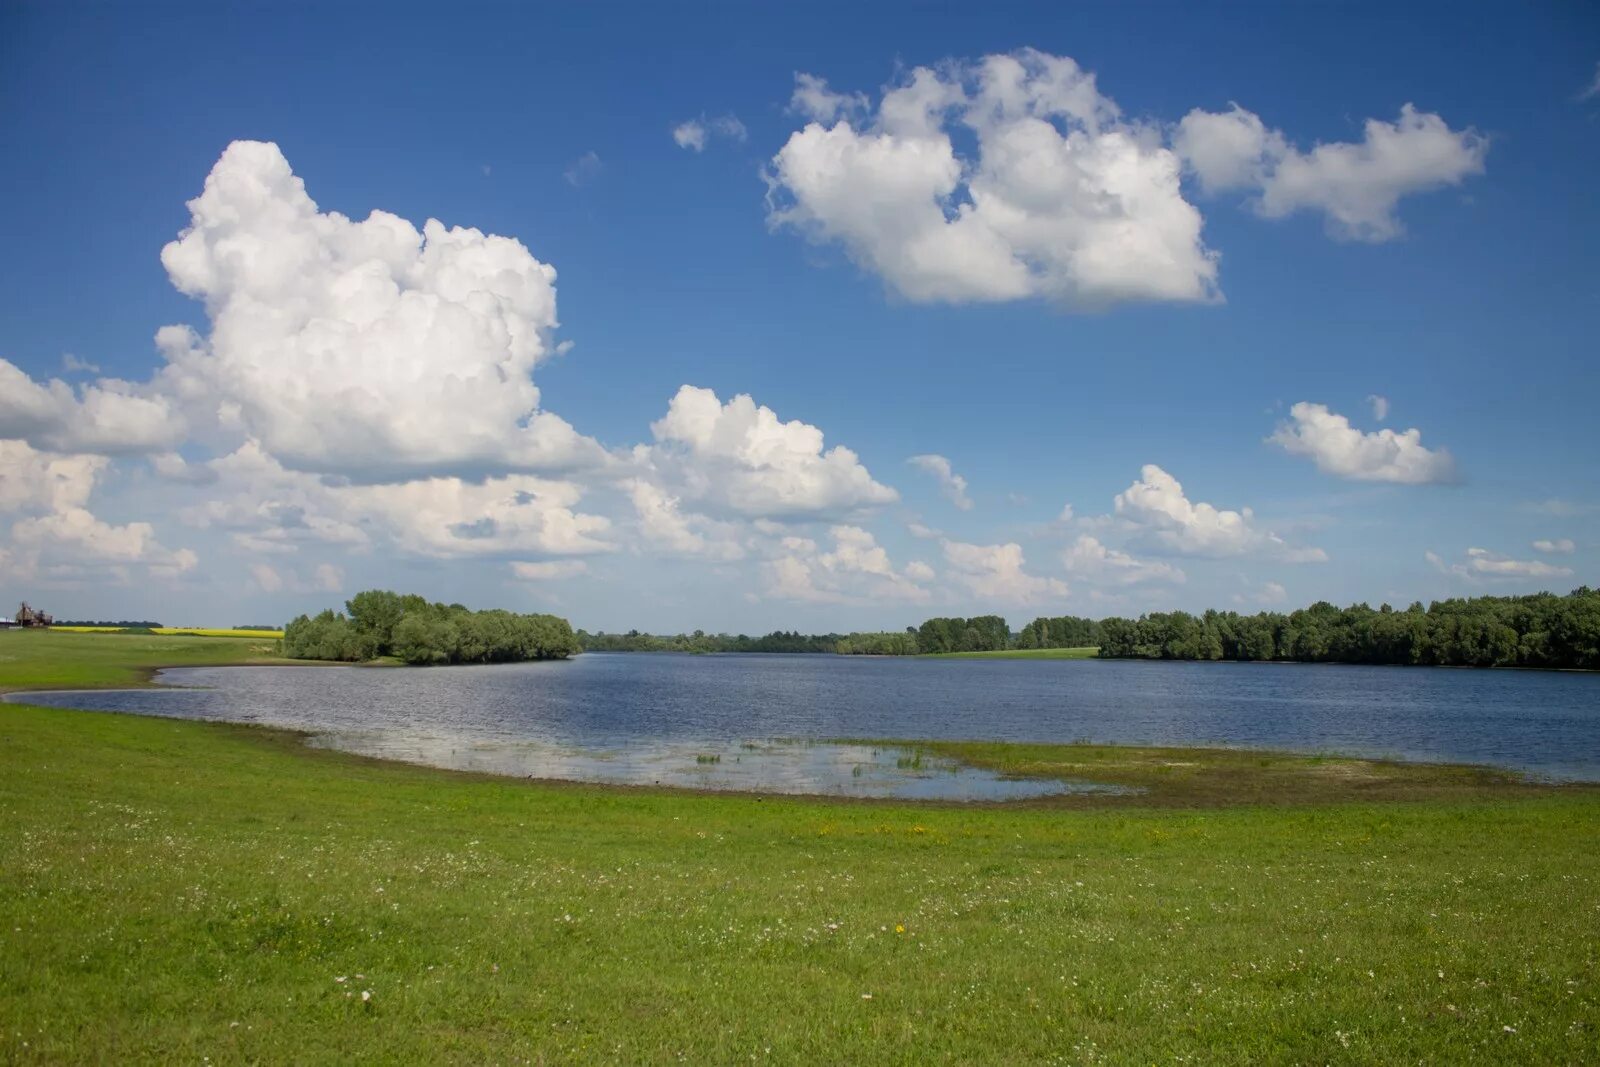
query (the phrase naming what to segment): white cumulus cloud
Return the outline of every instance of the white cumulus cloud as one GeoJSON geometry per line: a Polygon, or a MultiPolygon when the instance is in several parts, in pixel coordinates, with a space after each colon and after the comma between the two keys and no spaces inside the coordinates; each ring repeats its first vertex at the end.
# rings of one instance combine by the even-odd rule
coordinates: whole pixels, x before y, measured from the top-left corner
{"type": "Polygon", "coordinates": [[[287,469],[253,442],[210,464],[219,476],[218,493],[181,513],[191,527],[229,532],[240,546],[257,551],[294,550],[307,545],[336,545],[359,550],[377,545],[426,558],[496,557],[520,554],[583,555],[615,550],[607,517],[577,510],[584,491],[575,483],[526,475],[508,475],[475,482],[453,477],[419,479],[403,483],[366,484],[341,482],[287,469]]]}
{"type": "Polygon", "coordinates": [[[86,505],[98,478],[108,465],[107,458],[93,455],[63,455],[40,451],[20,440],[0,440],[0,513],[58,511],[86,505]]]}
{"type": "Polygon", "coordinates": [[[1149,463],[1141,468],[1141,478],[1114,498],[1115,515],[1145,530],[1153,544],[1177,554],[1216,558],[1258,554],[1291,562],[1324,562],[1327,557],[1322,549],[1292,546],[1271,531],[1261,529],[1249,507],[1237,510],[1220,509],[1209,503],[1189,501],[1177,479],[1160,467],[1149,463]]]}
{"type": "Polygon", "coordinates": [[[130,581],[135,566],[152,577],[173,577],[192,571],[199,559],[189,548],[171,549],[161,543],[151,522],[139,521],[117,524],[103,521],[88,508],[98,480],[109,468],[109,461],[101,455],[64,455],[42,452],[19,440],[0,440],[0,513],[15,516],[9,528],[0,572],[19,579],[108,579],[123,583],[130,581]]]}
{"type": "Polygon", "coordinates": [[[1533,541],[1531,546],[1537,551],[1548,554],[1572,554],[1575,550],[1575,544],[1573,539],[1562,538],[1558,539],[1541,539],[1533,541]]]}
{"type": "Polygon", "coordinates": [[[1420,111],[1408,102],[1394,123],[1367,119],[1362,142],[1319,144],[1307,152],[1293,146],[1282,132],[1267,128],[1259,116],[1235,104],[1226,112],[1189,111],[1173,133],[1173,146],[1206,191],[1250,190],[1255,211],[1265,218],[1281,218],[1303,209],[1323,212],[1330,233],[1339,238],[1372,242],[1389,240],[1404,232],[1396,209],[1404,196],[1452,185],[1483,172],[1489,140],[1472,129],[1452,130],[1439,115],[1420,111]]]}
{"type": "Polygon", "coordinates": [[[344,571],[337,566],[326,562],[314,567],[309,577],[303,577],[296,571],[282,571],[266,563],[259,562],[250,565],[249,570],[252,582],[260,591],[271,594],[286,591],[299,594],[340,592],[344,586],[344,571]]]}
{"type": "Polygon", "coordinates": [[[643,478],[630,480],[626,488],[637,517],[640,530],[647,542],[675,554],[725,560],[741,559],[745,553],[731,524],[718,522],[702,515],[684,513],[679,507],[679,499],[661,487],[643,478]]]}
{"type": "Polygon", "coordinates": [[[682,486],[681,498],[710,513],[754,519],[798,520],[840,517],[899,499],[896,491],[875,481],[854,452],[840,444],[825,450],[822,430],[798,420],[782,422],[771,408],[756,404],[749,395],[739,394],[723,404],[713,390],[684,385],[670,402],[666,415],[651,426],[657,445],[635,448],[635,459],[652,465],[669,483],[682,486]]]}
{"type": "Polygon", "coordinates": [[[22,440],[39,449],[64,453],[135,454],[166,450],[183,439],[186,427],[165,397],[115,378],[75,387],[57,378],[40,384],[8,360],[0,359],[0,439],[22,440]]]}
{"type": "Polygon", "coordinates": [[[809,120],[827,125],[842,117],[851,117],[865,112],[870,107],[870,102],[864,93],[843,94],[831,90],[825,79],[808,73],[796,72],[795,77],[795,86],[788,110],[809,120]]]}
{"type": "Polygon", "coordinates": [[[776,598],[809,602],[860,603],[888,600],[919,602],[928,600],[932,593],[920,583],[933,578],[931,569],[917,561],[898,571],[870,531],[855,525],[837,524],[828,529],[834,547],[824,552],[813,539],[793,536],[782,538],[779,554],[766,564],[768,594],[776,598]]]}
{"type": "Polygon", "coordinates": [[[1292,454],[1311,458],[1320,470],[1348,479],[1409,484],[1436,484],[1456,481],[1456,464],[1447,449],[1431,450],[1421,444],[1421,431],[1414,428],[1399,432],[1386,428],[1366,433],[1353,427],[1347,418],[1321,404],[1302,402],[1292,405],[1289,420],[1281,424],[1267,440],[1292,454]]]}
{"type": "Polygon", "coordinates": [[[1017,542],[985,545],[945,540],[941,543],[951,578],[974,596],[982,600],[1008,604],[1029,605],[1059,600],[1069,595],[1069,585],[1060,579],[1029,574],[1024,570],[1025,556],[1017,542]]]}
{"type": "Polygon", "coordinates": [[[1094,537],[1083,534],[1061,556],[1066,573],[1093,583],[1116,585],[1129,585],[1143,582],[1160,581],[1179,583],[1186,581],[1186,575],[1182,570],[1165,562],[1141,560],[1123,551],[1106,546],[1094,537]]]}
{"type": "Polygon", "coordinates": [[[1070,306],[1096,307],[1128,300],[1204,301],[1216,298],[1216,258],[1201,241],[1201,215],[1180,193],[1180,160],[1163,142],[1160,129],[1122,119],[1114,102],[1098,93],[1094,77],[1068,58],[1028,49],[917,69],[883,94],[875,111],[857,98],[831,92],[818,78],[800,74],[791,107],[811,120],[791,137],[770,163],[769,221],[775,227],[791,227],[815,241],[840,244],[855,261],[909,300],[961,302],[1044,298],[1070,306]]]}
{"type": "Polygon", "coordinates": [[[420,231],[406,220],[377,209],[360,221],[320,210],[275,144],[242,141],[231,143],[211,171],[200,196],[190,202],[190,226],[162,250],[162,261],[175,287],[203,301],[212,326],[204,338],[183,327],[165,327],[156,338],[169,364],[163,375],[169,390],[243,431],[289,468],[390,481],[435,474],[560,469],[604,461],[604,451],[541,406],[531,371],[555,352],[555,272],[515,240],[428,220],[420,231]]]}

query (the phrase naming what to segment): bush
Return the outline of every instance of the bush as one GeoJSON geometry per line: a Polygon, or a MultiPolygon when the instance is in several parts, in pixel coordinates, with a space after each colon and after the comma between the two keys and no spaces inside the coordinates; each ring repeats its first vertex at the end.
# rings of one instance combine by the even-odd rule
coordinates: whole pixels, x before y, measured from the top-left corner
{"type": "Polygon", "coordinates": [[[582,650],[567,620],[548,614],[523,615],[501,610],[473,612],[458,604],[429,603],[422,597],[372,589],[358,594],[345,604],[348,615],[326,610],[313,618],[303,615],[286,625],[281,649],[292,658],[357,662],[391,655],[411,664],[486,663],[565,658],[582,650]]]}

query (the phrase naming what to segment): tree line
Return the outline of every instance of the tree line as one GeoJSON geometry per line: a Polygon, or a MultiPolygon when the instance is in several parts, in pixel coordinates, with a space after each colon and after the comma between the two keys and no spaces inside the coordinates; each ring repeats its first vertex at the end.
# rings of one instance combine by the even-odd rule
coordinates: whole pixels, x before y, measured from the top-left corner
{"type": "Polygon", "coordinates": [[[703,634],[659,637],[632,631],[627,634],[578,634],[585,648],[610,651],[803,652],[867,655],[900,655],[1098,646],[1102,658],[1328,662],[1454,666],[1600,669],[1600,592],[1583,586],[1564,596],[1548,593],[1521,596],[1456,598],[1397,609],[1385,604],[1375,609],[1363,603],[1341,608],[1324,601],[1290,613],[1264,612],[1248,615],[1210,610],[1198,615],[1180,611],[1096,620],[1077,616],[1037,617],[1013,635],[1002,616],[936,617],[901,632],[806,635],[779,631],[762,638],[703,634]]]}
{"type": "Polygon", "coordinates": [[[328,609],[313,617],[301,615],[285,626],[281,646],[284,654],[293,658],[360,662],[390,655],[410,664],[472,664],[567,658],[583,649],[567,620],[550,614],[519,614],[502,610],[472,611],[462,605],[430,602],[421,596],[369,589],[346,601],[344,614],[328,609]]]}
{"type": "Polygon", "coordinates": [[[1545,593],[1524,596],[1456,598],[1397,610],[1386,604],[1376,609],[1361,603],[1343,609],[1324,601],[1287,614],[1267,612],[1250,615],[1212,611],[1197,616],[1184,612],[1152,613],[1135,620],[1112,618],[1100,620],[1100,656],[1110,658],[1209,660],[1262,660],[1487,667],[1600,669],[1600,591],[1582,587],[1565,596],[1545,593]]]}

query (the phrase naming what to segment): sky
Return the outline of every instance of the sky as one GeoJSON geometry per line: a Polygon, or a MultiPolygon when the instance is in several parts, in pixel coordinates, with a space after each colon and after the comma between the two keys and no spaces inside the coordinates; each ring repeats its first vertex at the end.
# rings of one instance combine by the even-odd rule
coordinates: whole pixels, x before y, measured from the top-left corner
{"type": "Polygon", "coordinates": [[[933,615],[1104,615],[1212,607],[1245,611],[1570,589],[1600,580],[1600,196],[1600,10],[1588,4],[1483,5],[1469,21],[1438,5],[453,5],[9,4],[0,15],[0,594],[71,617],[221,626],[278,623],[378,586],[481,607],[557,612],[588,630],[725,631],[899,629],[933,615]]]}

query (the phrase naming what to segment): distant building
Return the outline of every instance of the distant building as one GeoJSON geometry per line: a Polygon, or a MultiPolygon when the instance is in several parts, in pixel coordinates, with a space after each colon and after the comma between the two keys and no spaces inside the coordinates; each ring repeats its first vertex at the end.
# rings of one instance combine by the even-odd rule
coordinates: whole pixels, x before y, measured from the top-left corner
{"type": "Polygon", "coordinates": [[[52,626],[54,617],[45,612],[36,610],[30,607],[27,602],[22,602],[15,618],[15,625],[26,628],[42,628],[52,626]]]}

